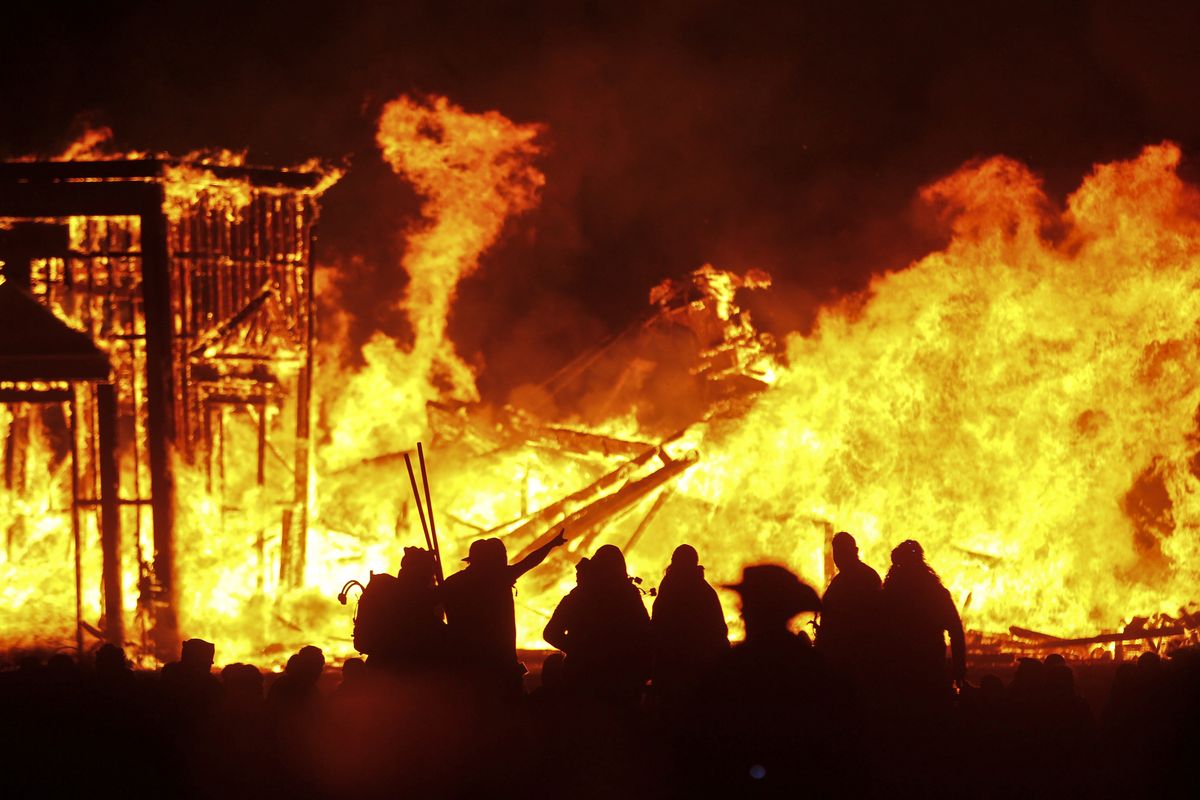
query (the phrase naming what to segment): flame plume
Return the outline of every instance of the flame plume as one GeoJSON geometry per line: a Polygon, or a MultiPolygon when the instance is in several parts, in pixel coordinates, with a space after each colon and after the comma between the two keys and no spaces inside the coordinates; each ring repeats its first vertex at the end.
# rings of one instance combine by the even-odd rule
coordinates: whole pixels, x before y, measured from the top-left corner
{"type": "Polygon", "coordinates": [[[743,420],[718,442],[688,480],[698,484],[718,511],[708,525],[727,532],[722,557],[738,560],[758,554],[791,556],[817,573],[814,536],[803,537],[804,521],[857,533],[868,561],[885,568],[890,548],[907,537],[918,538],[961,603],[971,597],[967,623],[991,631],[1023,623],[1060,633],[1089,633],[1137,614],[1170,613],[1195,600],[1200,558],[1196,415],[1200,399],[1200,204],[1197,193],[1175,174],[1181,151],[1168,143],[1147,148],[1133,161],[1098,166],[1056,215],[1033,173],[1014,161],[998,157],[966,168],[924,189],[922,196],[949,212],[954,236],[949,245],[902,270],[875,278],[865,294],[823,311],[814,334],[788,340],[789,368],[743,420]],[[1044,234],[1052,226],[1067,231],[1060,241],[1044,234]]]}
{"type": "MultiPolygon", "coordinates": [[[[557,419],[537,419],[532,411],[478,407],[474,372],[457,354],[446,330],[455,292],[512,217],[535,206],[545,177],[533,166],[540,126],[515,124],[497,113],[470,114],[446,100],[401,98],[385,106],[377,133],[383,157],[422,197],[422,221],[408,230],[405,292],[393,299],[413,325],[409,345],[378,333],[363,347],[364,368],[350,373],[336,368],[347,338],[327,340],[318,381],[323,413],[316,451],[321,500],[311,519],[306,588],[290,592],[253,576],[243,531],[221,534],[222,507],[194,468],[178,464],[181,583],[189,587],[181,615],[187,634],[217,640],[222,660],[269,660],[304,642],[320,643],[333,656],[348,654],[350,618],[333,599],[345,580],[396,568],[403,546],[420,542],[397,455],[431,432],[438,442],[432,487],[447,564],[456,564],[475,537],[501,535],[514,556],[566,520],[570,543],[522,582],[517,608],[520,643],[537,647],[545,617],[573,583],[573,562],[606,542],[625,547],[631,572],[653,586],[680,541],[696,545],[714,583],[728,582],[750,561],[783,560],[817,585],[826,583],[826,541],[839,528],[855,533],[865,559],[883,572],[894,544],[918,538],[975,631],[1002,631],[1014,624],[1065,636],[1111,631],[1133,617],[1195,610],[1200,563],[1200,191],[1179,178],[1180,149],[1169,143],[1148,147],[1132,160],[1097,166],[1059,211],[1029,168],[1004,157],[973,163],[923,189],[920,196],[946,214],[950,243],[822,311],[811,334],[789,336],[783,348],[757,330],[737,302],[739,289],[769,290],[770,277],[752,270],[741,276],[706,265],[683,280],[668,280],[651,290],[652,320],[638,323],[603,376],[579,377],[598,362],[586,353],[561,380],[603,389],[604,403],[577,402],[557,419]],[[657,402],[676,403],[690,423],[667,439],[638,411],[657,402]],[[672,346],[638,350],[639,335],[665,331],[672,346]],[[430,410],[434,400],[457,400],[454,411],[430,410]]],[[[21,469],[8,467],[1,487],[0,620],[8,646],[53,644],[62,634],[41,635],[73,615],[61,566],[70,549],[64,468],[37,421],[14,430],[14,417],[0,409],[0,441],[30,442],[21,469]]],[[[272,508],[250,487],[238,502],[250,531],[279,530],[272,508]]],[[[96,620],[101,599],[93,581],[83,600],[84,616],[96,620]]],[[[136,565],[126,563],[126,598],[137,596],[136,565]]],[[[98,575],[99,553],[89,547],[83,570],[98,575]]],[[[726,596],[726,617],[736,622],[735,598],[726,596]]],[[[230,442],[254,431],[230,426],[230,442]]]]}
{"type": "Polygon", "coordinates": [[[381,453],[408,447],[424,432],[425,402],[439,398],[470,402],[479,400],[473,370],[461,360],[446,332],[447,322],[458,283],[476,270],[480,256],[496,241],[507,218],[535,207],[546,178],[531,162],[541,151],[535,141],[542,127],[516,124],[495,111],[471,114],[442,96],[421,100],[403,96],[384,106],[375,137],[386,162],[422,196],[422,221],[408,232],[402,265],[409,277],[407,289],[396,305],[405,311],[414,332],[411,347],[405,350],[388,338],[377,334],[362,349],[367,368],[337,390],[347,395],[340,414],[349,424],[334,423],[333,439],[336,450],[325,453],[332,463],[345,463],[362,456],[363,442],[374,441],[381,453]],[[379,421],[371,431],[362,431],[362,414],[345,411],[373,406],[380,412],[368,416],[379,421]]]}

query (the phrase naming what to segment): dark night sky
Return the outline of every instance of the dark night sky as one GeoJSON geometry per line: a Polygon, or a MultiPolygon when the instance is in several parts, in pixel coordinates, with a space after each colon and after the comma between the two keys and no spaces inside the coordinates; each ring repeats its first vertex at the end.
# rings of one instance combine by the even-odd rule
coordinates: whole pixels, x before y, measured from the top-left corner
{"type": "Polygon", "coordinates": [[[528,3],[206,3],[40,4],[23,13],[8,11],[0,39],[0,156],[56,152],[84,116],[113,127],[119,147],[185,152],[200,147],[248,147],[251,162],[288,164],[314,156],[351,161],[350,174],[327,197],[321,240],[322,262],[358,265],[347,299],[360,316],[359,328],[403,329],[384,301],[401,285],[399,230],[413,216],[417,199],[380,161],[372,140],[379,105],[402,92],[443,92],[470,110],[497,109],[517,121],[546,123],[544,170],[549,181],[541,208],[509,226],[503,241],[462,289],[451,329],[465,357],[488,363],[481,386],[495,397],[515,381],[535,378],[644,309],[649,286],[708,261],[731,268],[763,267],[777,276],[776,301],[763,315],[775,329],[803,328],[818,300],[859,288],[873,271],[899,267],[937,244],[941,232],[913,202],[916,188],[974,157],[1003,153],[1031,164],[1061,197],[1094,162],[1133,155],[1143,144],[1174,138],[1189,158],[1200,160],[1200,3],[939,3],[874,5],[841,3],[569,3],[546,0],[528,3]]]}

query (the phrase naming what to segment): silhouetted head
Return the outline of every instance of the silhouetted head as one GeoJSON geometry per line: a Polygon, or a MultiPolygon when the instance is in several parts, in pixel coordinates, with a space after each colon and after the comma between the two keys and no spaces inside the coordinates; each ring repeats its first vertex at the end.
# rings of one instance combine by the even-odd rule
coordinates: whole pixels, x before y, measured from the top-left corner
{"type": "Polygon", "coordinates": [[[415,547],[404,547],[400,570],[397,577],[418,581],[427,581],[432,582],[433,578],[436,573],[436,563],[432,552],[423,548],[415,547]]]}
{"type": "Polygon", "coordinates": [[[65,653],[56,653],[47,661],[46,666],[47,672],[60,677],[64,676],[73,675],[76,671],[76,664],[73,658],[69,655],[65,653]]]}
{"type": "Polygon", "coordinates": [[[245,702],[261,700],[264,684],[262,675],[258,668],[252,665],[239,662],[227,665],[221,670],[221,681],[227,697],[231,700],[245,702]]]}
{"type": "Polygon", "coordinates": [[[927,578],[940,585],[940,579],[926,561],[922,546],[914,540],[905,540],[893,549],[891,555],[892,563],[885,582],[892,584],[898,581],[903,583],[910,579],[917,579],[920,584],[927,578]]]}
{"type": "Polygon", "coordinates": [[[470,546],[468,556],[462,560],[468,562],[472,569],[487,571],[503,569],[507,564],[507,552],[504,543],[498,538],[492,537],[473,541],[470,546]]]}
{"type": "Polygon", "coordinates": [[[1069,697],[1074,694],[1074,678],[1072,670],[1067,666],[1065,661],[1060,655],[1060,660],[1053,662],[1047,659],[1045,671],[1045,678],[1046,688],[1052,696],[1069,697]]]}
{"type": "Polygon", "coordinates": [[[1048,667],[1066,667],[1065,657],[1058,653],[1053,653],[1046,656],[1043,663],[1048,667]]]}
{"type": "Polygon", "coordinates": [[[914,568],[921,567],[926,565],[923,549],[919,543],[912,539],[904,541],[895,547],[891,554],[892,566],[902,568],[914,568]]]}
{"type": "Polygon", "coordinates": [[[305,683],[315,684],[323,673],[325,662],[323,652],[320,648],[310,645],[302,648],[293,656],[289,659],[286,670],[287,674],[293,675],[305,683]]]}
{"type": "Polygon", "coordinates": [[[1011,687],[1014,692],[1020,695],[1027,695],[1034,692],[1039,692],[1044,685],[1045,677],[1045,666],[1042,661],[1035,658],[1023,657],[1019,661],[1013,677],[1011,687]]]}
{"type": "Polygon", "coordinates": [[[703,567],[700,566],[698,553],[694,547],[688,544],[681,544],[674,550],[671,562],[666,571],[669,576],[680,577],[703,575],[703,567]]]}
{"type": "Polygon", "coordinates": [[[1140,672],[1147,673],[1155,673],[1162,667],[1162,661],[1158,654],[1152,651],[1146,651],[1139,656],[1137,660],[1137,668],[1140,672]]]}
{"type": "Polygon", "coordinates": [[[858,548],[856,541],[850,533],[842,531],[834,535],[831,543],[833,560],[839,571],[843,571],[859,561],[858,548]]]}
{"type": "Polygon", "coordinates": [[[342,666],[342,684],[354,685],[365,679],[367,674],[365,662],[362,658],[356,657],[346,659],[342,666]]]}
{"type": "Polygon", "coordinates": [[[694,547],[688,544],[680,544],[674,551],[672,555],[671,566],[674,567],[693,568],[699,566],[699,558],[698,553],[694,547]]]}
{"type": "Polygon", "coordinates": [[[211,643],[201,639],[196,638],[187,640],[182,643],[180,664],[189,671],[210,672],[213,665],[215,656],[215,646],[211,643]]]}
{"type": "Polygon", "coordinates": [[[611,582],[627,580],[628,575],[624,556],[619,548],[611,544],[607,544],[600,547],[591,558],[588,568],[588,578],[601,582],[611,582]]]}
{"type": "Polygon", "coordinates": [[[1005,688],[1003,683],[999,677],[993,674],[988,674],[983,677],[980,682],[980,692],[984,699],[991,704],[997,705],[1003,701],[1005,693],[1005,688]]]}
{"type": "Polygon", "coordinates": [[[577,563],[575,568],[577,585],[582,585],[586,582],[591,560],[587,557],[582,557],[577,563]]]}
{"type": "Polygon", "coordinates": [[[747,637],[753,636],[752,629],[756,632],[770,628],[786,628],[788,622],[798,614],[808,611],[819,611],[821,606],[819,597],[816,592],[785,567],[773,564],[764,564],[744,567],[742,582],[725,586],[740,593],[742,614],[747,626],[747,637]]]}
{"type": "Polygon", "coordinates": [[[124,672],[127,668],[126,658],[122,648],[109,642],[100,647],[95,656],[95,670],[97,674],[109,676],[124,672]]]}

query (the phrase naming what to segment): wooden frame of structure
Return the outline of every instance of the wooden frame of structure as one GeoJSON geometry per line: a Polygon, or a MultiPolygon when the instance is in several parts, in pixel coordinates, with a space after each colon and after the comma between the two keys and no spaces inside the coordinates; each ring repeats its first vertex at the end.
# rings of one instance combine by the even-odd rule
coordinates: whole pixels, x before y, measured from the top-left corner
{"type": "MultiPolygon", "coordinates": [[[[227,407],[242,410],[257,420],[257,482],[266,483],[265,454],[269,449],[286,464],[286,490],[280,494],[280,581],[285,588],[303,582],[309,502],[311,376],[313,361],[313,253],[319,196],[337,177],[318,169],[283,170],[210,163],[198,159],[138,158],[96,161],[0,163],[0,260],[5,278],[31,294],[77,330],[83,330],[112,361],[114,398],[96,390],[81,393],[80,420],[96,420],[113,411],[122,422],[122,468],[115,480],[139,557],[141,601],[152,614],[152,640],[161,659],[178,655],[175,459],[206,470],[209,490],[220,491],[226,453],[223,423],[227,407]],[[295,420],[289,441],[279,447],[269,440],[268,411],[285,412],[295,420]],[[148,508],[153,559],[140,558],[141,529],[148,508]]],[[[85,458],[75,505],[95,507],[108,475],[102,475],[103,458],[85,458]]],[[[83,447],[98,456],[104,449],[99,426],[84,426],[83,447]]]]}

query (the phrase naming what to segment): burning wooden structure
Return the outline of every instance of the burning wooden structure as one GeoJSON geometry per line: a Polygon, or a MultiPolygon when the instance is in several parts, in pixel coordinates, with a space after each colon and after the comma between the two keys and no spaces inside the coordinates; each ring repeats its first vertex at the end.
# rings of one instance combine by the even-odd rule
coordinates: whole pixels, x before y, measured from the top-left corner
{"type": "MultiPolygon", "coordinates": [[[[0,275],[92,341],[111,361],[111,383],[78,383],[64,398],[72,404],[72,513],[86,529],[103,528],[106,539],[129,541],[137,569],[138,606],[159,654],[175,654],[178,636],[175,529],[177,469],[184,464],[203,475],[212,496],[222,498],[227,468],[233,463],[254,465],[251,473],[262,487],[274,471],[269,496],[279,508],[281,584],[293,585],[302,581],[309,502],[311,377],[313,361],[313,250],[320,195],[337,177],[317,168],[267,169],[243,166],[234,159],[156,157],[85,161],[8,162],[0,165],[0,275]],[[257,433],[251,452],[232,452],[225,424],[234,414],[249,422],[257,433]],[[108,479],[119,508],[96,520],[108,479]],[[121,466],[114,477],[106,474],[107,459],[121,466]],[[111,416],[117,422],[106,432],[103,420],[111,416]]],[[[5,440],[5,488],[14,491],[25,455],[21,424],[37,411],[29,402],[18,402],[5,440]]],[[[107,638],[120,639],[120,579],[106,582],[107,638]]],[[[104,574],[120,575],[127,567],[116,545],[104,549],[104,574]]]]}

